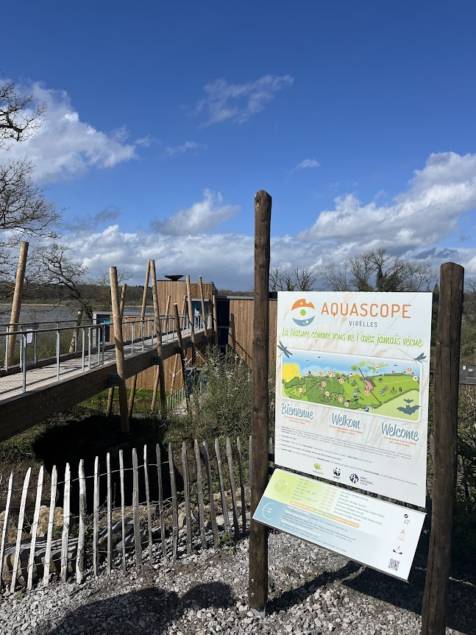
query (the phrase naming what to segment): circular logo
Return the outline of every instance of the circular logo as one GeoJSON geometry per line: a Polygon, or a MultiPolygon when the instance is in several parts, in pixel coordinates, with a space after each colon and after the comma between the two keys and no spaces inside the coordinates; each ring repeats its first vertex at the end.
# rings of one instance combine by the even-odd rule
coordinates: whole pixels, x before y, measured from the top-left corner
{"type": "Polygon", "coordinates": [[[359,478],[357,474],[353,473],[352,473],[349,478],[350,478],[350,481],[355,484],[356,483],[359,481],[359,478]]]}
{"type": "Polygon", "coordinates": [[[336,467],[337,468],[334,468],[333,472],[334,476],[338,478],[341,474],[341,470],[340,469],[336,467]]]}
{"type": "Polygon", "coordinates": [[[291,315],[293,320],[296,325],[301,326],[307,326],[312,323],[315,317],[316,313],[315,307],[313,303],[309,301],[304,298],[300,298],[294,302],[291,308],[291,315]]]}

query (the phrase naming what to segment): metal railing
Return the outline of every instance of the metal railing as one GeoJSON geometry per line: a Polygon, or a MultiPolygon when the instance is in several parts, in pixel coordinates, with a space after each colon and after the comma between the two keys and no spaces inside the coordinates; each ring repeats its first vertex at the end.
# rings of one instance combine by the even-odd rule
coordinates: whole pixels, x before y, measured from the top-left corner
{"type": "MultiPolygon", "coordinates": [[[[74,370],[83,372],[104,364],[106,351],[114,348],[112,336],[113,326],[110,320],[98,323],[77,324],[75,320],[61,320],[56,322],[48,321],[40,323],[22,323],[13,328],[11,324],[0,324],[5,330],[0,333],[0,355],[3,351],[3,369],[0,376],[22,374],[21,388],[25,393],[28,383],[28,370],[47,366],[54,369],[51,375],[58,381],[64,373],[74,370]],[[11,344],[11,337],[15,339],[13,359],[9,359],[9,351],[11,344]],[[61,364],[72,359],[78,360],[78,365],[66,367],[61,364]],[[55,326],[44,328],[51,323],[55,326]]],[[[154,317],[136,318],[127,315],[122,322],[123,337],[126,356],[133,355],[148,348],[155,346],[158,329],[154,317]]],[[[163,342],[176,338],[176,326],[175,317],[170,315],[159,318],[163,342]]],[[[191,330],[188,314],[179,317],[181,331],[191,330]]],[[[195,316],[194,325],[196,331],[204,327],[201,317],[195,316]]],[[[18,389],[18,383],[11,389],[18,389]]],[[[2,361],[0,356],[0,368],[2,361]]]]}

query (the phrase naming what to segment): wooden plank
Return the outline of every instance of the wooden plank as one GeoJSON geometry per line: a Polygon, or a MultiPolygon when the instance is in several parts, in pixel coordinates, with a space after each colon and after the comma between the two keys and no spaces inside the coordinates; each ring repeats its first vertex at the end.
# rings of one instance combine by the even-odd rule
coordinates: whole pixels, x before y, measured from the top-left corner
{"type": "Polygon", "coordinates": [[[177,494],[175,474],[173,459],[173,452],[171,442],[168,445],[168,458],[171,489],[172,511],[172,557],[177,558],[178,540],[178,517],[177,494]]]}
{"type": "Polygon", "coordinates": [[[148,469],[147,446],[145,443],[143,450],[143,460],[144,478],[145,488],[146,506],[147,518],[148,538],[148,542],[149,560],[152,561],[153,560],[152,539],[152,518],[150,502],[150,491],[148,469]]]}
{"type": "Polygon", "coordinates": [[[204,550],[206,547],[205,520],[203,485],[201,461],[199,446],[197,438],[194,441],[194,450],[196,467],[197,485],[197,497],[199,512],[199,525],[201,540],[201,545],[204,550]]]}
{"type": "Polygon", "coordinates": [[[82,582],[84,574],[85,539],[85,528],[86,506],[86,483],[84,469],[84,462],[82,458],[79,462],[78,472],[79,482],[79,516],[78,539],[76,558],[76,581],[78,584],[82,582]]]}
{"type": "Polygon", "coordinates": [[[187,554],[191,554],[192,550],[192,537],[191,516],[190,493],[190,485],[189,472],[187,446],[186,441],[182,441],[182,445],[181,454],[182,462],[184,485],[185,515],[186,513],[186,542],[187,554]]]}
{"type": "Polygon", "coordinates": [[[51,472],[50,499],[46,545],[43,580],[43,585],[48,587],[50,574],[49,576],[51,558],[51,552],[55,515],[57,484],[57,470],[56,465],[54,465],[51,472]]]}
{"type": "MultiPolygon", "coordinates": [[[[114,393],[115,386],[111,386],[108,391],[108,394],[106,410],[106,416],[109,417],[111,416],[113,411],[114,393]]],[[[121,323],[123,318],[125,303],[127,289],[127,285],[123,284],[121,292],[120,303],[120,309],[121,323]]]]}
{"type": "Polygon", "coordinates": [[[36,543],[38,528],[39,515],[43,488],[43,477],[44,469],[42,464],[39,470],[37,482],[37,487],[36,498],[33,521],[31,528],[31,533],[30,548],[28,564],[27,590],[31,590],[33,586],[33,575],[35,555],[36,543]]]}
{"type": "Polygon", "coordinates": [[[209,336],[208,331],[207,318],[206,314],[204,297],[203,282],[202,278],[200,275],[199,280],[200,297],[201,307],[201,313],[203,324],[203,326],[207,340],[208,342],[209,336]]]}
{"type": "Polygon", "coordinates": [[[99,459],[96,455],[94,463],[93,492],[93,534],[92,538],[93,550],[93,568],[94,576],[97,577],[98,573],[98,541],[99,519],[100,482],[99,479],[99,459]]]}
{"type": "Polygon", "coordinates": [[[457,467],[457,442],[461,325],[463,306],[464,268],[454,263],[444,263],[440,269],[440,288],[435,372],[433,429],[434,441],[432,503],[431,532],[422,613],[422,635],[437,635],[445,633],[449,574],[450,574],[454,503],[455,498],[457,467]]]}
{"type": "Polygon", "coordinates": [[[217,461],[219,481],[220,492],[222,512],[223,517],[224,521],[224,526],[226,533],[230,534],[230,522],[229,518],[227,505],[225,492],[221,457],[219,440],[217,437],[214,444],[216,457],[217,461]]]}
{"type": "Polygon", "coordinates": [[[121,518],[121,529],[122,561],[122,567],[125,572],[126,566],[126,553],[125,540],[126,536],[125,529],[125,494],[124,471],[124,462],[123,451],[121,448],[119,451],[119,462],[120,484],[120,496],[121,518]]]}
{"type": "Polygon", "coordinates": [[[3,522],[2,533],[0,544],[0,589],[2,584],[3,562],[8,529],[9,515],[11,500],[13,484],[13,472],[11,472],[9,477],[6,502],[3,518],[3,522]]]}
{"type": "Polygon", "coordinates": [[[247,519],[246,518],[247,505],[246,500],[244,480],[243,469],[243,462],[241,446],[241,441],[238,436],[236,441],[237,449],[237,459],[240,488],[241,509],[242,523],[242,531],[244,535],[246,532],[247,519]]]}
{"type": "Polygon", "coordinates": [[[165,524],[163,490],[162,469],[161,448],[159,442],[156,445],[156,459],[157,467],[158,489],[158,504],[161,536],[162,554],[165,559],[166,556],[166,547],[165,524]]]}
{"type": "Polygon", "coordinates": [[[31,466],[26,472],[23,484],[18,520],[16,545],[14,555],[14,560],[11,583],[10,588],[10,592],[13,593],[15,589],[18,568],[20,557],[21,544],[26,502],[27,495],[31,472],[31,466]]]}
{"type": "Polygon", "coordinates": [[[142,551],[140,530],[139,511],[139,484],[138,461],[136,448],[132,448],[133,481],[133,522],[134,534],[135,558],[136,566],[142,566],[142,551]]]}
{"type": "Polygon", "coordinates": [[[231,443],[229,437],[226,437],[225,445],[226,449],[226,454],[229,474],[229,478],[231,491],[232,505],[232,509],[234,532],[235,538],[238,539],[239,535],[239,526],[237,509],[236,500],[236,487],[233,468],[233,457],[231,443]]]}
{"type": "Polygon", "coordinates": [[[250,608],[264,611],[268,596],[268,531],[265,526],[253,520],[253,514],[264,492],[268,479],[268,441],[269,419],[268,371],[269,357],[269,279],[270,257],[271,197],[265,191],[258,191],[255,197],[255,242],[254,259],[255,265],[254,286],[253,361],[253,401],[252,420],[253,458],[251,492],[251,510],[249,552],[249,589],[248,598],[250,608]]]}
{"type": "Polygon", "coordinates": [[[203,453],[206,469],[207,483],[209,499],[210,515],[212,529],[214,540],[214,546],[217,547],[219,543],[219,539],[217,523],[216,518],[216,512],[214,498],[213,486],[210,457],[209,453],[208,444],[206,440],[202,442],[204,454],[203,453]]]}
{"type": "Polygon", "coordinates": [[[71,514],[70,513],[70,491],[71,481],[70,467],[69,463],[66,463],[65,470],[63,504],[63,524],[62,535],[61,558],[61,562],[60,577],[63,582],[67,579],[69,537],[70,521],[71,514]]]}

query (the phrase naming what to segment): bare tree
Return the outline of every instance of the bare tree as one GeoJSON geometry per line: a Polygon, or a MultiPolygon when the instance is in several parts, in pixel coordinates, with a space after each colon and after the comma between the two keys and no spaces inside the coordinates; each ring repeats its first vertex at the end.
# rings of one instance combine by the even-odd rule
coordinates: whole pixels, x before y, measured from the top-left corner
{"type": "Polygon", "coordinates": [[[370,251],[351,258],[340,267],[335,266],[328,269],[324,274],[330,288],[342,291],[346,290],[394,292],[403,291],[421,291],[430,289],[434,276],[430,266],[426,263],[421,263],[405,260],[391,256],[383,249],[370,251]]]}
{"type": "Polygon", "coordinates": [[[58,218],[53,205],[45,199],[41,190],[32,183],[31,176],[31,165],[26,162],[13,162],[0,166],[0,230],[14,230],[18,232],[35,235],[44,235],[48,232],[49,228],[58,218]]]}
{"type": "Polygon", "coordinates": [[[29,130],[37,123],[42,111],[42,106],[33,107],[32,95],[24,95],[19,92],[16,86],[13,82],[2,82],[0,85],[0,142],[7,140],[21,141],[29,130]]]}
{"type": "Polygon", "coordinates": [[[75,262],[68,258],[67,248],[55,243],[39,251],[40,278],[43,283],[60,286],[67,290],[70,299],[76,302],[82,312],[86,315],[90,321],[93,317],[93,311],[89,299],[85,298],[81,290],[81,286],[84,280],[86,269],[80,264],[75,262]]]}
{"type": "Polygon", "coordinates": [[[297,267],[293,271],[283,270],[275,267],[270,273],[270,278],[269,285],[271,291],[308,291],[312,290],[315,281],[314,276],[309,270],[297,267]]]}

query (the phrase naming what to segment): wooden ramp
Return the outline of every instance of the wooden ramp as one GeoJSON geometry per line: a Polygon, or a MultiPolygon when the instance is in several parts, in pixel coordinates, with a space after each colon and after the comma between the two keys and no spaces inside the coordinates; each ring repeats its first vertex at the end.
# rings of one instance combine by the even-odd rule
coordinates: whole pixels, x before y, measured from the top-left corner
{"type": "MultiPolygon", "coordinates": [[[[114,345],[107,345],[100,355],[92,355],[86,364],[80,353],[66,356],[59,365],[59,374],[56,361],[27,370],[25,383],[24,374],[20,370],[0,377],[0,442],[19,433],[59,412],[64,411],[109,387],[117,384],[117,375],[114,345]]],[[[157,346],[155,338],[148,338],[143,341],[124,344],[126,379],[158,363],[157,346]]],[[[180,352],[177,336],[171,333],[163,336],[162,351],[162,359],[164,360],[180,352]]],[[[205,330],[195,331],[195,344],[206,343],[205,330]]],[[[192,345],[190,331],[181,331],[184,348],[192,345]]]]}

